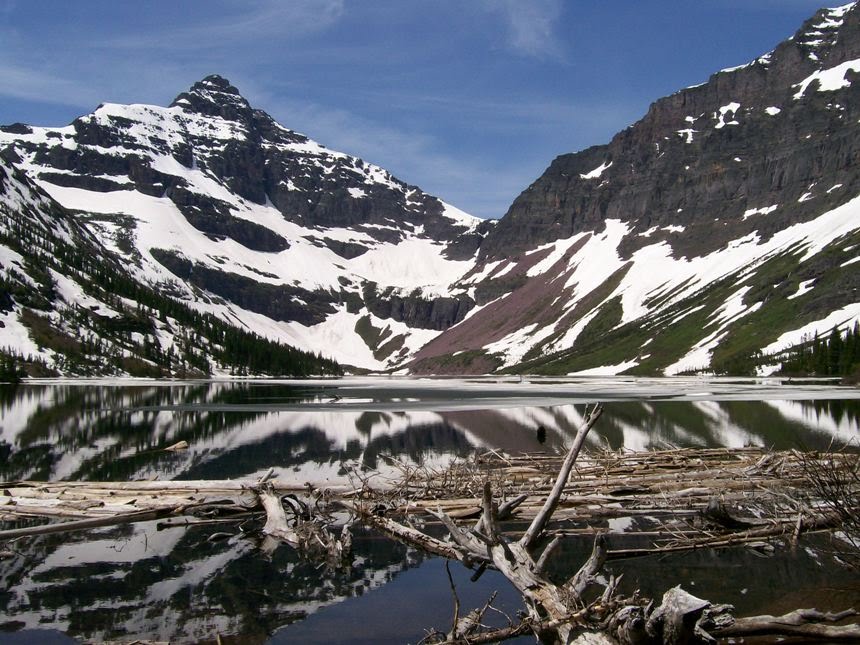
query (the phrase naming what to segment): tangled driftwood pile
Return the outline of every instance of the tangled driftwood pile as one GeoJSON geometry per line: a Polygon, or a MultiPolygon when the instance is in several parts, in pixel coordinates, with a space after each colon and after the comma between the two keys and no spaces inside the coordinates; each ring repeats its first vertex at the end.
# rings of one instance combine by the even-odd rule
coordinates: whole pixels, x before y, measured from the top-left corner
{"type": "MultiPolygon", "coordinates": [[[[789,534],[795,537],[804,531],[833,528],[841,520],[811,488],[807,476],[811,460],[847,472],[856,467],[858,455],[846,453],[809,454],[797,451],[773,452],[754,447],[733,449],[723,448],[678,449],[644,452],[608,452],[586,455],[577,460],[563,488],[553,515],[555,534],[594,533],[611,518],[638,518],[636,537],[653,537],[652,547],[611,551],[610,557],[687,549],[699,546],[725,546],[789,534]],[[704,523],[711,528],[705,536],[700,528],[704,523]]],[[[397,512],[433,511],[440,509],[455,520],[476,517],[481,513],[481,494],[486,480],[520,520],[529,521],[538,513],[564,461],[564,455],[537,454],[510,456],[489,452],[475,459],[455,463],[443,470],[430,471],[413,466],[401,466],[402,476],[383,488],[401,500],[396,507],[397,512]]]]}
{"type": "MultiPolygon", "coordinates": [[[[504,507],[502,519],[532,520],[550,491],[565,456],[548,454],[504,455],[490,451],[435,469],[397,463],[396,476],[355,475],[355,485],[326,490],[305,482],[241,480],[97,482],[10,482],[0,485],[0,521],[43,518],[57,521],[0,532],[0,539],[50,532],[59,532],[158,519],[171,525],[237,521],[263,511],[261,488],[279,496],[298,495],[309,501],[324,495],[327,507],[341,500],[371,502],[391,514],[441,510],[458,521],[479,516],[484,482],[489,481],[504,507]]],[[[759,448],[707,448],[635,452],[605,452],[581,456],[563,487],[553,518],[553,532],[564,534],[595,532],[607,518],[642,517],[637,535],[654,534],[654,549],[686,548],[681,538],[699,532],[687,526],[692,519],[706,518],[725,530],[699,540],[701,544],[759,538],[831,526],[835,520],[811,493],[804,471],[810,458],[850,466],[858,456],[839,452],[812,456],[794,451],[772,452],[759,448]]]]}
{"type": "Polygon", "coordinates": [[[567,455],[540,454],[509,456],[491,451],[435,469],[400,463],[390,464],[394,476],[354,471],[351,486],[326,490],[309,483],[273,480],[270,473],[256,481],[20,482],[0,484],[0,520],[20,525],[0,532],[0,555],[3,541],[34,535],[154,520],[161,526],[216,524],[241,528],[251,520],[268,551],[282,542],[335,565],[349,554],[349,522],[358,521],[398,540],[474,568],[477,576],[488,567],[498,569],[521,592],[529,612],[518,624],[490,631],[480,628],[480,612],[468,619],[456,617],[450,633],[433,633],[434,642],[490,643],[527,632],[562,642],[658,643],[709,642],[711,635],[779,634],[831,640],[860,639],[860,625],[822,625],[856,615],[853,610],[834,615],[804,609],[782,617],[733,618],[731,609],[700,600],[679,589],[669,590],[658,607],[639,598],[619,596],[617,579],[611,578],[595,593],[594,586],[605,559],[649,553],[731,545],[781,538],[796,539],[804,532],[844,527],[858,509],[849,506],[860,498],[858,455],[843,453],[768,452],[757,448],[727,449],[673,449],[642,453],[600,453],[578,457],[585,437],[601,410],[596,407],[580,429],[567,455]],[[556,585],[545,575],[555,549],[566,535],[596,533],[593,554],[567,582],[556,585]],[[624,517],[636,547],[610,547],[604,537],[606,523],[624,517]],[[834,479],[850,508],[833,508],[827,488],[810,484],[809,472],[826,472],[834,479]],[[444,525],[449,537],[445,541],[425,532],[429,521],[444,525]]]}

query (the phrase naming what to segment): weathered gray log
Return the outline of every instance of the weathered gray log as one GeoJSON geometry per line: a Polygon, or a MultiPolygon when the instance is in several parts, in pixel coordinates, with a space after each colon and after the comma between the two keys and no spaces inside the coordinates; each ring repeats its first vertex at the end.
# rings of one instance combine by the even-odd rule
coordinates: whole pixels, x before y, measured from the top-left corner
{"type": "MultiPolygon", "coordinates": [[[[468,566],[472,565],[473,561],[467,558],[465,553],[457,549],[450,544],[427,535],[411,527],[405,526],[386,517],[374,515],[358,506],[354,506],[345,502],[344,506],[360,516],[364,524],[373,528],[396,540],[415,546],[428,553],[449,559],[463,562],[468,566]]],[[[480,560],[486,560],[482,556],[480,560]]]]}
{"type": "Polygon", "coordinates": [[[520,540],[520,543],[525,550],[532,547],[542,533],[558,504],[572,468],[584,443],[586,435],[602,413],[603,407],[598,405],[593,408],[578,431],[556,478],[555,483],[542,508],[520,540]]]}
{"type": "Polygon", "coordinates": [[[0,530],[0,540],[5,540],[24,537],[67,532],[147,521],[165,518],[175,513],[178,509],[172,508],[161,508],[163,509],[144,510],[98,517],[40,525],[15,529],[0,530]]]}
{"type": "Polygon", "coordinates": [[[826,613],[813,609],[800,609],[778,617],[767,615],[736,619],[732,625],[711,631],[714,635],[723,637],[765,635],[770,636],[798,636],[806,638],[831,641],[860,642],[860,625],[856,624],[840,626],[820,624],[824,622],[834,623],[859,614],[853,609],[835,613],[826,613]]]}

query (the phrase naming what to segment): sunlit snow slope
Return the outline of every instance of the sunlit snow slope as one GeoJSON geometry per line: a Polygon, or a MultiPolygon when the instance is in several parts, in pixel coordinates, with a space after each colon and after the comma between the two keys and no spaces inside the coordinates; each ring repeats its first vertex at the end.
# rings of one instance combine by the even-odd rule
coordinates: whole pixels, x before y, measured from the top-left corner
{"type": "Polygon", "coordinates": [[[224,373],[290,374],[294,376],[342,373],[340,367],[329,360],[253,334],[210,315],[202,314],[134,279],[122,258],[103,248],[91,232],[81,225],[79,217],[64,208],[0,155],[0,356],[3,366],[2,380],[19,378],[21,371],[31,376],[77,375],[190,376],[224,373]]]}

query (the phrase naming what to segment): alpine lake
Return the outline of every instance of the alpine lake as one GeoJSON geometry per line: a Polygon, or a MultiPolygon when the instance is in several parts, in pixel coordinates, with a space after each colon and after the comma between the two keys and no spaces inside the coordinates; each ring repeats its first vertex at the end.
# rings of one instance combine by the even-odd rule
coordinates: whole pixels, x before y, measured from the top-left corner
{"type": "MultiPolygon", "coordinates": [[[[408,379],[359,377],[333,380],[98,381],[58,380],[0,386],[0,478],[5,482],[75,480],[99,481],[260,479],[273,467],[276,478],[333,486],[389,472],[398,462],[435,468],[488,451],[509,454],[563,451],[589,403],[602,402],[605,410],[587,439],[588,450],[634,451],[672,447],[761,447],[799,450],[857,449],[860,438],[860,389],[823,381],[705,378],[650,379],[617,377],[408,379]],[[184,450],[163,450],[184,440],[184,450]]],[[[265,554],[254,534],[218,525],[164,527],[153,521],[15,540],[0,546],[0,643],[129,642],[133,640],[228,643],[418,643],[430,628],[450,629],[454,602],[445,562],[355,526],[351,565],[335,570],[304,559],[287,545],[265,554]]],[[[734,604],[738,614],[776,614],[811,605],[827,611],[860,606],[860,580],[834,561],[827,536],[812,533],[793,545],[778,542],[770,549],[735,547],[609,561],[607,572],[624,575],[623,587],[654,598],[676,585],[713,602],[734,604]]],[[[503,577],[490,570],[475,583],[461,564],[448,565],[463,612],[484,604],[494,591],[499,625],[522,608],[522,600],[503,577]]],[[[591,537],[570,537],[554,557],[554,573],[562,579],[576,570],[591,550],[591,537]]],[[[630,521],[609,520],[592,527],[607,532],[610,540],[630,527],[630,521]]],[[[7,520],[0,528],[21,526],[7,520]]]]}

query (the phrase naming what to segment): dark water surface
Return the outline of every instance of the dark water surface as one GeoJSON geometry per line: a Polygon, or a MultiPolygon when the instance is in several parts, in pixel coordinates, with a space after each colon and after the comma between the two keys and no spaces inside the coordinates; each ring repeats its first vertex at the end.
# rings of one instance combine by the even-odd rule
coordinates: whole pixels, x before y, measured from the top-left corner
{"type": "MultiPolygon", "coordinates": [[[[859,391],[821,382],[787,383],[772,380],[684,379],[409,380],[349,379],[337,381],[270,382],[98,383],[60,382],[0,387],[0,480],[63,480],[212,479],[258,477],[274,466],[277,477],[322,484],[342,482],[349,468],[386,469],[388,458],[433,465],[489,449],[510,452],[560,450],[575,431],[588,401],[605,400],[605,412],[589,438],[591,447],[635,450],[673,446],[754,446],[819,449],[847,444],[857,447],[860,427],[859,391]],[[189,450],[171,453],[162,448],[186,440],[189,450]]],[[[63,634],[76,639],[140,639],[187,641],[286,642],[402,643],[420,641],[427,628],[449,629],[453,603],[444,563],[367,532],[357,533],[353,568],[335,573],[303,561],[284,546],[267,559],[248,537],[208,540],[218,527],[156,529],[153,522],[62,536],[44,536],[7,545],[13,555],[0,560],[0,642],[63,642],[63,634]]],[[[624,572],[628,588],[657,596],[675,584],[716,602],[731,602],[748,614],[815,605],[830,609],[860,603],[857,581],[836,568],[821,537],[771,553],[744,549],[711,551],[610,563],[610,573],[624,572]]],[[[464,613],[499,590],[498,605],[513,616],[521,602],[505,580],[488,573],[474,584],[460,565],[451,565],[464,613]]],[[[570,539],[555,564],[560,579],[576,570],[591,549],[589,540],[570,539]]],[[[623,531],[622,523],[595,527],[623,531]]]]}

